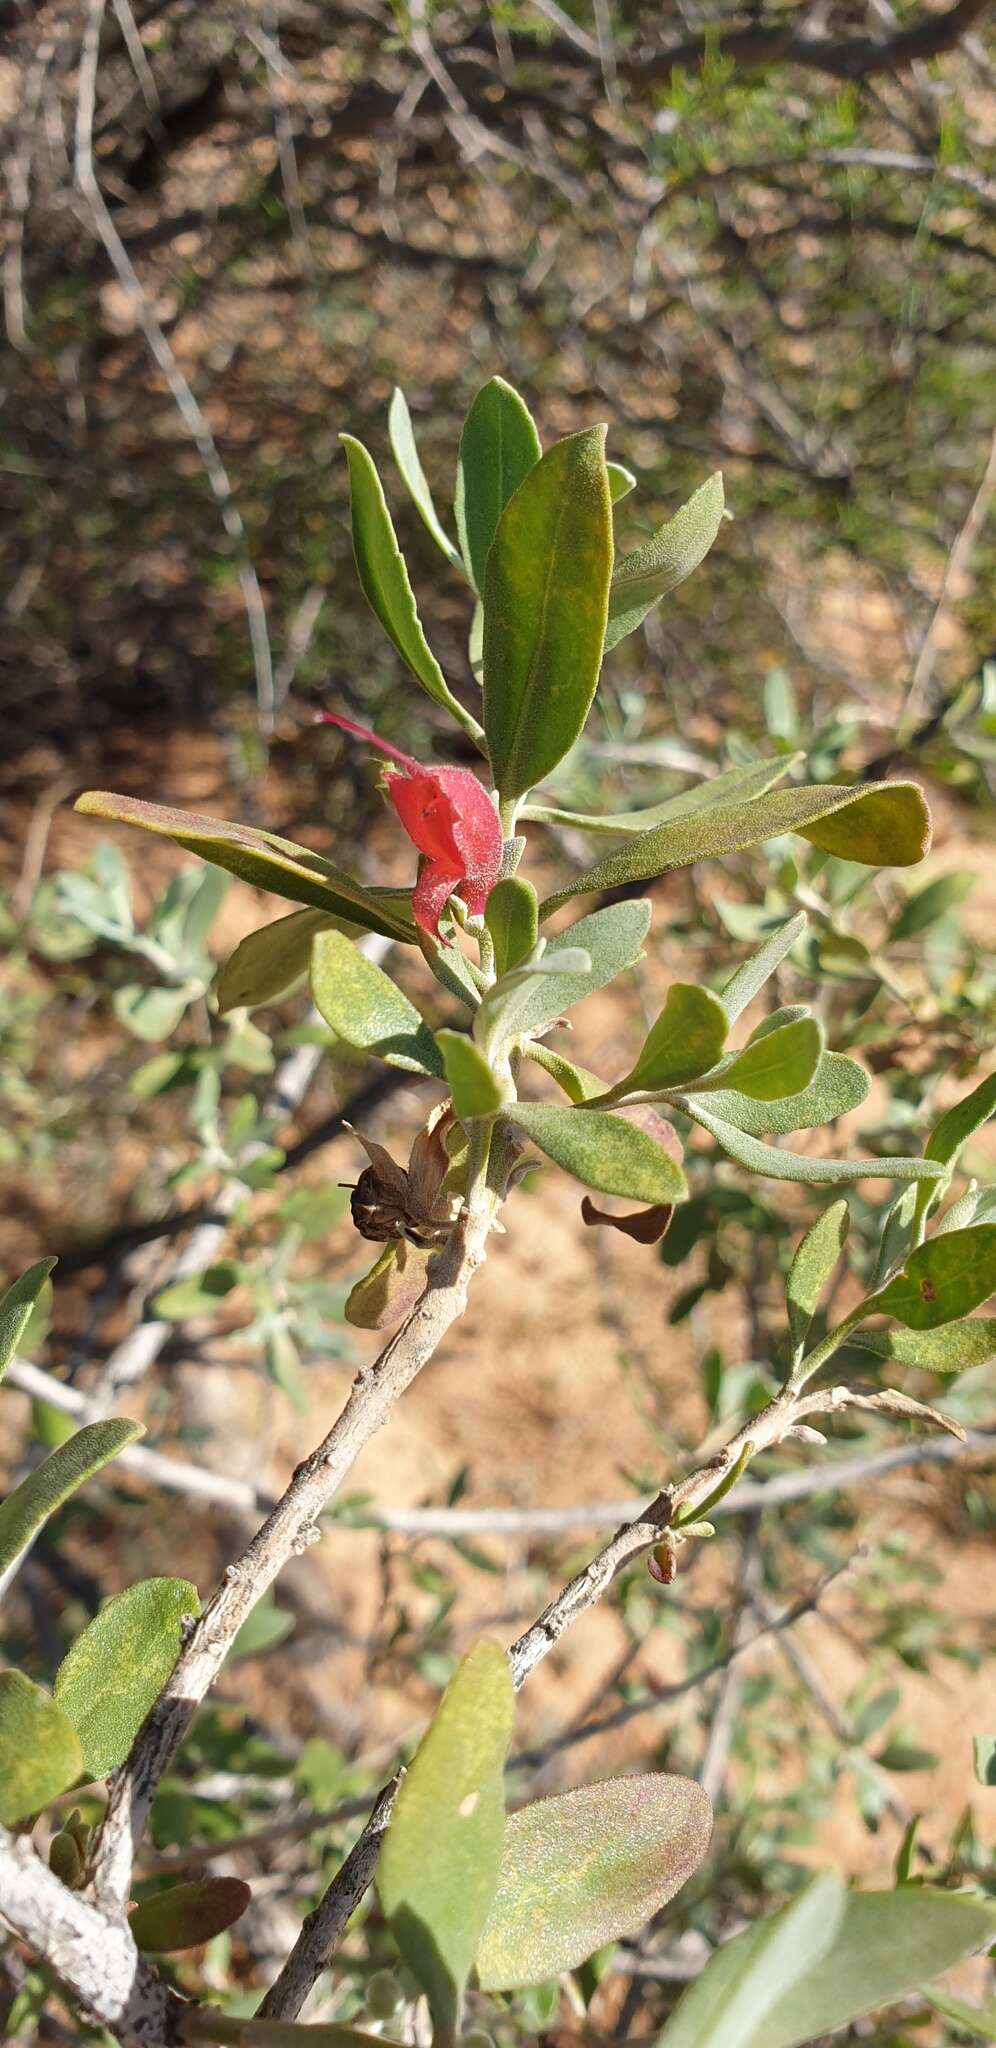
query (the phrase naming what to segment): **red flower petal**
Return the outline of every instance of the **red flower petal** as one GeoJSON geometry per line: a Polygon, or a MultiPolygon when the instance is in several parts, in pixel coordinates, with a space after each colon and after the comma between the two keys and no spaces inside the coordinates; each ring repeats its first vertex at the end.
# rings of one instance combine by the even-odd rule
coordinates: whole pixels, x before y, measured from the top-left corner
{"type": "Polygon", "coordinates": [[[438,936],[439,919],[451,894],[459,888],[461,880],[459,873],[436,863],[429,862],[421,870],[412,895],[412,912],[418,926],[433,936],[438,936]]]}

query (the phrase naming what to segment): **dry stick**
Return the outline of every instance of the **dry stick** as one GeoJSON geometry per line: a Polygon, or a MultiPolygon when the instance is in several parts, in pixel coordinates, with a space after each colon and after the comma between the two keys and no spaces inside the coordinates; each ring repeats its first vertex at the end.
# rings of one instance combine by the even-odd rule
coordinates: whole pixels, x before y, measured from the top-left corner
{"type": "Polygon", "coordinates": [[[215,1679],[241,1623],[290,1558],[317,1538],[316,1522],[358,1456],[465,1309],[471,1278],[482,1262],[495,1211],[491,1196],[477,1191],[458,1218],[446,1246],[430,1266],[424,1294],[371,1368],[358,1372],[346,1405],[325,1439],[298,1468],[284,1496],[235,1564],[228,1565],[223,1581],[205,1609],[137,1739],[130,1758],[112,1780],[106,1812],[95,1839],[89,1874],[90,1893],[103,1907],[122,1912],[128,1898],[134,1849],[142,1835],[156,1786],[186,1732],[194,1712],[215,1679]]]}
{"type": "Polygon", "coordinates": [[[176,2039],[174,2020],[180,2002],[140,1957],[125,1918],[111,1919],[61,1882],[36,1853],[29,1835],[15,1836],[0,1825],[0,1910],[14,1933],[47,1962],[92,2017],[124,2043],[157,2048],[176,2039]]]}
{"type": "Polygon", "coordinates": [[[900,723],[900,738],[907,737],[918,716],[933,673],[939,631],[948,612],[957,582],[968,567],[974,548],[983,528],[996,487],[996,428],[994,426],[985,470],[963,525],[949,554],[937,603],[918,653],[904,711],[900,723]]]}
{"type": "MultiPolygon", "coordinates": [[[[399,1508],[367,1506],[361,1518],[339,1525],[344,1532],[378,1530],[448,1540],[468,1535],[501,1534],[545,1536],[616,1525],[640,1517],[650,1504],[624,1499],[610,1502],[579,1503],[568,1508],[399,1508]]],[[[951,1462],[967,1455],[996,1455],[996,1439],[984,1432],[970,1432],[964,1443],[951,1438],[895,1446],[863,1456],[805,1468],[765,1482],[744,1482],[712,1511],[716,1517],[794,1503],[825,1491],[851,1488],[896,1469],[951,1462]]],[[[276,1504],[277,1495],[254,1484],[137,1444],[124,1447],[115,1463],[167,1491],[183,1494],[241,1514],[268,1515],[276,1504]]],[[[17,1356],[8,1367],[4,1384],[82,1421],[92,1418],[88,1396],[17,1356]]]]}
{"type": "Polygon", "coordinates": [[[82,43],[78,92],[75,147],[75,181],[89,209],[93,225],[117,277],[129,297],[151,355],[164,378],[185,427],[197,449],[220,513],[222,525],[237,549],[239,583],[249,630],[255,676],[259,730],[265,739],[272,732],[274,709],[273,669],[265,607],[256,571],[250,558],[247,535],[227,471],[206,418],[150,306],[141,283],[104,200],[94,168],[93,133],[100,40],[107,0],[91,0],[82,43]]]}
{"type": "Polygon", "coordinates": [[[258,2009],[258,2018],[296,2020],[316,1981],[329,1962],[348,1921],[372,1881],[383,1837],[390,1821],[402,1772],[398,1772],[380,1791],[358,1839],[316,1907],[305,1920],[293,1949],[258,2009]]]}
{"type": "MultiPolygon", "coordinates": [[[[699,1781],[710,1800],[715,1806],[723,1789],[740,1704],[741,1676],[738,1664],[734,1662],[729,1665],[720,1682],[712,1716],[705,1753],[698,1773],[699,1781]]],[[[762,1570],[759,1540],[758,1516],[755,1512],[744,1533],[738,1581],[736,1614],[733,1626],[732,1645],[735,1652],[747,1642],[753,1596],[759,1586],[762,1570]]],[[[761,1617],[770,1622],[774,1617],[769,1610],[761,1617]]]]}

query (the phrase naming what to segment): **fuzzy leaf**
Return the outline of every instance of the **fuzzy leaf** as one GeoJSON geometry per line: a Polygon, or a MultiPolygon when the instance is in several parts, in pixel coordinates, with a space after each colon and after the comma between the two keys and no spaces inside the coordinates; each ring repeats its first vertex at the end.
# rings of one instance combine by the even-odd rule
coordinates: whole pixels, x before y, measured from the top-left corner
{"type": "Polygon", "coordinates": [[[425,638],[408,575],[375,464],[363,444],[349,434],[339,436],[346,452],[350,485],[353,551],[359,580],[367,601],[395,648],[430,697],[463,723],[466,715],[446,683],[443,673],[425,638]]]}
{"type": "MultiPolygon", "coordinates": [[[[828,1947],[810,1965],[793,1988],[784,1993],[750,2034],[737,2037],[735,2048],[793,2048],[828,2035],[863,2014],[887,2007],[926,1985],[957,1962],[990,1944],[996,1936],[996,1908],[991,1901],[911,1884],[893,1892],[847,1893],[842,1915],[828,1947]]],[[[658,2048],[706,2048],[705,2024],[722,2008],[751,1951],[759,1949],[770,1923],[766,1920],[720,1947],[658,2038],[658,2048]]],[[[774,1918],[782,1920],[794,1910],[795,1902],[774,1918]]]]}
{"type": "Polygon", "coordinates": [[[658,2038],[659,2048],[744,2048],[769,2042],[771,2010],[792,1993],[828,1950],[843,1917],[845,1894],[838,1877],[828,1872],[811,1880],[786,1907],[756,1924],[740,1942],[724,1943],[680,2002],[669,2024],[658,2038]]]}
{"type": "Polygon", "coordinates": [[[154,1578],[138,1583],[107,1601],[73,1644],[57,1673],[54,1699],[78,1731],[86,1771],[94,1778],[104,1777],[127,1757],[137,1732],[169,1676],[183,1643],[182,1620],[201,1611],[196,1588],[183,1578],[154,1578]]]}
{"type": "Polygon", "coordinates": [[[71,1723],[43,1689],[17,1670],[0,1671],[0,1823],[8,1827],[37,1813],[82,1776],[83,1762],[79,1741],[71,1723]]]}
{"type": "Polygon", "coordinates": [[[129,1928],[137,1947],[142,1951],[156,1953],[170,1952],[198,1946],[223,1932],[239,1918],[251,1902],[251,1889],[243,1880],[228,1876],[210,1876],[171,1887],[140,1903],[130,1917],[129,1928]]]}
{"type": "Polygon", "coordinates": [[[506,504],[541,457],[541,446],[535,425],[522,398],[506,381],[497,375],[480,389],[470,407],[461,433],[455,501],[455,513],[464,563],[476,591],[484,590],[486,563],[498,523],[506,504]]]}
{"type": "Polygon", "coordinates": [[[89,1424],[80,1429],[31,1472],[0,1505],[0,1573],[4,1572],[31,1540],[49,1516],[128,1444],[145,1433],[143,1424],[122,1418],[89,1424]]]}
{"type": "Polygon", "coordinates": [[[984,2007],[976,2007],[945,1991],[928,1990],[926,1994],[928,2003],[945,2017],[955,2021],[960,2028],[978,2035],[984,2042],[991,2043],[996,2037],[996,1999],[989,1999],[984,2007]]]}
{"type": "Polygon", "coordinates": [[[261,889],[290,900],[310,905],[336,917],[402,941],[415,942],[415,927],[407,911],[402,911],[398,892],[368,890],[325,859],[303,847],[247,825],[237,824],[105,791],[88,791],[76,801],[76,811],[129,824],[173,840],[176,844],[261,889]]]}
{"type": "Polygon", "coordinates": [[[893,1279],[875,1301],[876,1311],[888,1315],[912,1330],[932,1330],[969,1314],[996,1292],[996,1223],[946,1233],[930,1239],[908,1255],[902,1272],[893,1279]]]}
{"type": "Polygon", "coordinates": [[[538,1801],[508,1816],[498,1885],[478,1952],[477,1973],[484,1991],[506,1990],[533,1983],[574,1968],[608,1942],[635,1931],[669,1901],[706,1856],[712,1829],[712,1809],[706,1793],[692,1779],[654,1774],[614,1779],[538,1801]]]}
{"type": "Polygon", "coordinates": [[[824,785],[775,789],[753,802],[696,812],[629,839],[542,903],[541,919],[576,894],[612,889],[751,846],[793,830],[830,853],[871,866],[906,866],[921,860],[929,847],[929,815],[919,785],[897,781],[851,787],[824,785]]]}
{"type": "Polygon", "coordinates": [[[819,1303],[825,1284],[838,1261],[846,1241],[850,1218],[846,1200],[842,1199],[830,1205],[805,1234],[794,1255],[788,1277],[786,1291],[789,1322],[793,1344],[798,1347],[803,1342],[819,1303]]]}
{"type": "Polygon", "coordinates": [[[623,465],[613,461],[607,461],[606,465],[611,499],[614,505],[620,502],[636,487],[637,480],[634,474],[623,465]]]}
{"type": "Polygon", "coordinates": [[[760,949],[736,971],[722,991],[722,1000],[731,1025],[759,992],[804,933],[808,924],[804,911],[775,930],[760,949]]]}
{"type": "Polygon", "coordinates": [[[845,1055],[824,1051],[811,1084],[799,1093],[770,1103],[761,1103],[737,1091],[718,1086],[709,1092],[706,1106],[712,1114],[755,1137],[770,1133],[786,1135],[798,1130],[821,1127],[859,1106],[867,1097],[871,1083],[866,1071],[845,1055]]]}
{"type": "Polygon", "coordinates": [[[323,1018],[346,1043],[373,1054],[394,1067],[439,1077],[443,1071],[443,1060],[431,1032],[413,1004],[376,964],[367,958],[340,932],[326,929],[314,938],[312,950],[311,985],[314,1001],[323,1018]]]}
{"type": "Polygon", "coordinates": [[[520,968],[487,993],[475,1018],[475,1037],[482,1046],[546,1029],[567,1009],[603,987],[640,959],[652,912],[646,902],[632,901],[611,905],[584,918],[551,939],[536,969],[520,968]],[[580,956],[588,956],[587,969],[577,964],[580,956]]]}
{"type": "Polygon", "coordinates": [[[507,1656],[499,1644],[483,1638],[465,1655],[444,1694],[400,1788],[380,1859],[377,1883],[382,1907],[402,1954],[424,1988],[442,2038],[451,2039],[458,2025],[464,1992],[498,1880],[504,1829],[504,1766],[514,1720],[514,1694],[507,1656]]]}
{"type": "Polygon", "coordinates": [[[499,881],[490,892],[485,913],[485,922],[494,944],[496,973],[500,976],[517,967],[535,949],[538,933],[538,898],[532,884],[516,875],[499,881]]]}
{"type": "Polygon", "coordinates": [[[488,1061],[470,1036],[444,1028],[435,1035],[441,1054],[455,1114],[463,1121],[493,1114],[507,1098],[488,1061]]]}
{"type": "Polygon", "coordinates": [[[393,1327],[402,1321],[424,1290],[430,1254],[405,1240],[387,1244],[370,1269],[354,1285],[346,1301],[344,1312],[347,1321],[355,1327],[378,1330],[393,1327]]]}
{"type": "Polygon", "coordinates": [[[566,1059],[542,1043],[530,1040],[524,1048],[525,1056],[547,1071],[573,1103],[578,1104],[593,1100],[606,1094],[605,1083],[600,1077],[566,1059]]]}
{"type": "Polygon", "coordinates": [[[816,1020],[807,1015],[757,1035],[731,1062],[722,1075],[721,1088],[761,1102],[780,1100],[802,1093],[814,1078],[823,1052],[822,1030],[816,1020]]]}
{"type": "Polygon", "coordinates": [[[616,1087],[616,1092],[673,1088],[704,1075],[721,1058],[727,1030],[727,1017],[721,1000],[709,990],[694,984],[675,983],[670,987],[664,1007],[650,1031],[634,1068],[616,1087]]]}
{"type": "Polygon", "coordinates": [[[47,1257],[35,1263],[18,1277],[0,1298],[0,1381],[6,1371],[29,1322],[43,1287],[57,1262],[54,1257],[47,1257]]]}
{"type": "Polygon", "coordinates": [[[581,735],[598,681],[605,627],[612,559],[611,507],[604,458],[604,426],[577,433],[555,444],[528,474],[502,512],[488,558],[484,584],[484,724],[496,783],[502,799],[514,798],[551,773],[581,735]]]}
{"type": "Polygon", "coordinates": [[[681,1202],[688,1191],[681,1168],[660,1143],[621,1114],[519,1103],[509,1112],[511,1120],[552,1160],[585,1185],[603,1193],[614,1194],[652,1204],[681,1202]]]}
{"type": "MultiPolygon", "coordinates": [[[[925,1146],[925,1156],[940,1161],[947,1170],[948,1180],[964,1144],[996,1111],[996,1072],[982,1080],[970,1094],[954,1105],[940,1118],[925,1146]]],[[[917,1203],[917,1216],[922,1217],[930,1207],[932,1195],[944,1193],[943,1183],[937,1190],[922,1190],[917,1203]]]]}
{"type": "MultiPolygon", "coordinates": [[[[315,909],[300,909],[246,935],[220,970],[215,987],[220,1012],[224,1014],[236,1008],[251,1008],[274,1001],[290,989],[309,969],[312,940],[319,932],[329,928],[331,921],[325,913],[315,909]]],[[[355,934],[362,928],[354,923],[344,924],[347,935],[355,934]]]]}
{"type": "Polygon", "coordinates": [[[459,552],[447,535],[437,513],[418,453],[409,409],[404,395],[399,387],[395,387],[389,406],[388,425],[390,443],[399,472],[411,498],[426,528],[441,551],[452,564],[462,570],[463,566],[459,552]]]}
{"type": "Polygon", "coordinates": [[[615,568],[611,582],[605,642],[606,653],[638,627],[650,609],[694,571],[713,545],[723,518],[724,498],[722,475],[716,471],[669,521],[662,525],[646,543],[622,559],[615,568]]]}
{"type": "Polygon", "coordinates": [[[904,1328],[882,1331],[857,1330],[848,1339],[848,1344],[911,1367],[937,1374],[954,1374],[988,1362],[996,1356],[996,1318],[969,1318],[948,1323],[936,1329],[916,1330],[904,1328]]]}
{"type": "Polygon", "coordinates": [[[682,1097],[681,1105],[694,1120],[707,1130],[733,1159],[753,1172],[777,1179],[803,1182],[813,1185],[832,1185],[869,1179],[918,1180],[938,1171],[931,1162],[910,1158],[869,1159],[853,1161],[802,1156],[765,1144],[715,1112],[713,1097],[706,1103],[701,1097],[682,1097]]]}
{"type": "Polygon", "coordinates": [[[520,816],[536,822],[565,824],[587,832],[623,837],[636,832],[649,831],[666,822],[716,808],[728,807],[734,797],[745,803],[765,793],[802,759],[802,755],[731,768],[655,805],[618,813],[582,813],[534,802],[524,804],[520,816]]]}

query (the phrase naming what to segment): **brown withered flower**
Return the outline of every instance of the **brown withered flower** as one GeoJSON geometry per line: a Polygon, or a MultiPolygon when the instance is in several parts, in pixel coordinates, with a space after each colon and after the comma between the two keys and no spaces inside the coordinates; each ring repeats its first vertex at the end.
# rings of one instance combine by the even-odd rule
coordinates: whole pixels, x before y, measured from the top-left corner
{"type": "Polygon", "coordinates": [[[351,1200],[352,1219],[362,1237],[386,1247],[372,1269],[356,1283],[345,1306],[348,1321],[363,1328],[386,1328],[401,1320],[423,1289],[429,1256],[446,1243],[463,1197],[446,1142],[456,1123],[450,1103],[437,1104],[413,1141],[407,1168],[400,1165],[382,1145],[354,1131],[370,1162],[353,1189],[351,1200]]]}

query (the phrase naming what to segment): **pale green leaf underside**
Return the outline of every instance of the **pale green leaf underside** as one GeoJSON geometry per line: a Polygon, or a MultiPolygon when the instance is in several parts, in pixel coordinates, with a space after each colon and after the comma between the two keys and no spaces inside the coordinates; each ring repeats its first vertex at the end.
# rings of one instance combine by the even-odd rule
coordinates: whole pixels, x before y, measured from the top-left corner
{"type": "Polygon", "coordinates": [[[807,920],[805,913],[801,912],[776,929],[753,956],[741,965],[722,990],[722,1000],[731,1024],[736,1020],[774,973],[806,930],[807,920]]]}
{"type": "Polygon", "coordinates": [[[441,669],[426,640],[405,565],[376,466],[363,444],[349,434],[339,436],[346,451],[350,484],[353,548],[358,577],[366,598],[392,644],[428,694],[463,724],[466,715],[446,683],[441,669]]]}
{"type": "Polygon", "coordinates": [[[446,533],[436,509],[417,449],[410,413],[404,394],[399,387],[395,387],[389,406],[388,427],[391,446],[399,472],[411,498],[433,540],[453,566],[464,569],[459,552],[446,533]]]}
{"type": "Polygon", "coordinates": [[[711,1097],[708,1107],[702,1098],[683,1097],[681,1105],[691,1117],[713,1136],[730,1157],[753,1172],[775,1179],[818,1185],[843,1184],[867,1179],[912,1180],[928,1178],[939,1170],[931,1162],[910,1158],[847,1160],[806,1157],[766,1144],[715,1113],[711,1097]]]}
{"type": "Polygon", "coordinates": [[[511,1120],[554,1162],[591,1189],[651,1204],[675,1203],[684,1199],[687,1192],[684,1176],[679,1166],[651,1137],[623,1117],[606,1112],[519,1103],[509,1113],[511,1120]]]}
{"type": "Polygon", "coordinates": [[[676,795],[651,806],[618,813],[580,813],[537,802],[524,804],[520,815],[526,820],[565,824],[587,832],[610,835],[616,838],[654,829],[658,825],[730,804],[733,799],[745,802],[764,794],[781,780],[804,757],[800,754],[728,769],[676,795]]]}
{"type": "Polygon", "coordinates": [[[721,472],[714,473],[669,521],[662,525],[646,543],[622,559],[614,569],[609,596],[609,613],[605,637],[606,653],[638,627],[649,610],[694,571],[711,548],[723,519],[724,496],[721,472]]]}
{"type": "Polygon", "coordinates": [[[572,1006],[608,984],[642,957],[643,942],[650,924],[651,910],[646,902],[632,901],[609,906],[589,914],[550,940],[542,957],[540,971],[514,970],[522,978],[508,987],[497,983],[485,998],[475,1020],[475,1034],[482,1043],[545,1030],[572,1006]],[[587,954],[590,964],[588,968],[557,971],[558,958],[587,954]]]}
{"type": "Polygon", "coordinates": [[[469,1036],[445,1028],[436,1034],[436,1041],[442,1056],[447,1084],[449,1088],[455,1114],[461,1119],[468,1120],[491,1114],[499,1108],[505,1098],[502,1089],[485,1056],[469,1036]]]}
{"type": "Polygon", "coordinates": [[[685,1996],[659,2039],[660,2048],[746,2048],[747,2043],[767,2042],[772,2010],[796,1992],[800,1983],[828,1952],[844,1916],[845,1894],[839,1879],[830,1872],[813,1879],[787,1906],[757,1923],[742,1940],[724,1944],[685,1996]]]}
{"type": "Polygon", "coordinates": [[[129,1443],[145,1433],[141,1423],[124,1419],[115,1419],[86,1425],[56,1449],[0,1504],[0,1573],[13,1562],[52,1513],[129,1443]]]}
{"type": "Polygon", "coordinates": [[[611,889],[748,847],[792,830],[829,852],[849,860],[873,866],[903,866],[918,862],[929,848],[929,816],[920,786],[896,781],[853,788],[829,785],[775,789],[753,802],[707,809],[631,838],[577,876],[541,904],[541,918],[576,894],[611,889]]]}
{"type": "Polygon", "coordinates": [[[55,1258],[47,1257],[35,1263],[16,1279],[0,1299],[0,1380],[6,1371],[28,1324],[41,1291],[56,1263],[55,1258]]]}
{"type": "Polygon", "coordinates": [[[913,1330],[902,1327],[883,1331],[857,1330],[848,1340],[849,1344],[908,1366],[938,1374],[953,1374],[987,1363],[996,1357],[996,1318],[971,1317],[964,1320],[957,1320],[933,1330],[913,1330]]]}
{"type": "MultiPolygon", "coordinates": [[[[277,1000],[308,970],[312,941],[318,932],[329,928],[332,920],[318,909],[301,909],[247,934],[219,971],[216,992],[221,1015],[238,1008],[250,1008],[277,1000]]],[[[353,923],[346,923],[347,933],[357,933],[363,928],[353,923]]]]}
{"type": "Polygon", "coordinates": [[[483,1990],[503,1990],[537,1982],[577,1966],[606,1943],[639,1928],[673,1896],[705,1856],[712,1830],[712,1810],[707,1796],[696,1782],[675,1776],[647,1775],[612,1780],[541,1800],[508,1817],[498,1885],[477,1955],[477,1974],[483,1990]]]}
{"type": "Polygon", "coordinates": [[[794,1255],[787,1280],[786,1292],[789,1321],[793,1341],[797,1346],[803,1340],[818,1306],[824,1288],[841,1255],[847,1236],[850,1218],[846,1201],[842,1199],[831,1204],[805,1234],[794,1255]]]}
{"type": "Polygon", "coordinates": [[[759,1102],[735,1090],[715,1088],[702,1100],[709,1112],[754,1138],[768,1134],[787,1135],[796,1131],[824,1126],[860,1106],[868,1095],[871,1083],[868,1073],[846,1055],[824,1051],[813,1079],[805,1090],[769,1103],[759,1102]]]}

